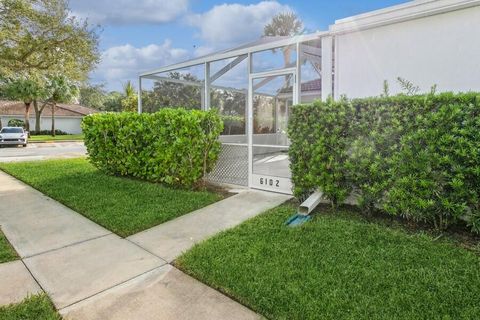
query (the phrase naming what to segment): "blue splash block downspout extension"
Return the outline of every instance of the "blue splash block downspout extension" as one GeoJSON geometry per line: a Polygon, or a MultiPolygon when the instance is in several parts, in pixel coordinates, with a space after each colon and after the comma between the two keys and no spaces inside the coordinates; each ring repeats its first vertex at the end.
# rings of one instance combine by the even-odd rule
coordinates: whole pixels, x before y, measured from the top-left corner
{"type": "Polygon", "coordinates": [[[290,227],[294,227],[299,226],[309,221],[312,217],[307,215],[295,214],[289,218],[284,224],[290,227]]]}
{"type": "Polygon", "coordinates": [[[297,213],[290,217],[285,223],[288,226],[293,227],[301,225],[311,220],[310,214],[317,206],[322,200],[323,193],[317,190],[310,195],[299,207],[297,213]]]}

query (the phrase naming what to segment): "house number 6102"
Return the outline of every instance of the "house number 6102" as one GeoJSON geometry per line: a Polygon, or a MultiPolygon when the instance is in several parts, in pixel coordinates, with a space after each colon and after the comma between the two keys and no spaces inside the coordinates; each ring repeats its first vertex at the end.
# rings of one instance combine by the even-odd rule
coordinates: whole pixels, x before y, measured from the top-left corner
{"type": "Polygon", "coordinates": [[[265,185],[270,186],[280,187],[280,181],[278,180],[273,179],[269,178],[260,178],[259,182],[260,182],[261,185],[265,185]]]}

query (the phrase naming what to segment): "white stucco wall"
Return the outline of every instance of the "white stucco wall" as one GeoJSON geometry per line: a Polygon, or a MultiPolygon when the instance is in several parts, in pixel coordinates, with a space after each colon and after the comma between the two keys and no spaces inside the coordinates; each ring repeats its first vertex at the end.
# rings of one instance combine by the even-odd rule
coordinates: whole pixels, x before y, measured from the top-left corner
{"type": "MultiPolygon", "coordinates": [[[[402,77],[419,86],[422,92],[429,91],[432,85],[437,84],[439,91],[480,91],[480,5],[444,13],[424,16],[411,20],[355,31],[355,21],[339,21],[338,25],[330,27],[337,32],[335,36],[335,98],[345,93],[349,98],[376,96],[382,93],[383,81],[388,80],[390,87],[390,93],[394,94],[401,91],[396,77],[402,77]]],[[[360,17],[360,24],[374,17],[360,17]]],[[[416,14],[414,7],[411,15],[416,14]]],[[[435,3],[430,0],[423,3],[435,3]]]]}
{"type": "MultiPolygon", "coordinates": [[[[55,119],[55,125],[56,129],[61,130],[67,133],[72,134],[78,134],[82,133],[81,124],[82,118],[78,117],[74,117],[56,116],[55,119]]],[[[41,117],[40,126],[41,130],[51,130],[51,117],[41,117]]],[[[23,116],[5,116],[1,116],[2,125],[7,126],[9,119],[18,119],[23,120],[23,116]]],[[[36,122],[35,117],[30,117],[30,126],[31,130],[35,130],[35,124],[36,122]]]]}

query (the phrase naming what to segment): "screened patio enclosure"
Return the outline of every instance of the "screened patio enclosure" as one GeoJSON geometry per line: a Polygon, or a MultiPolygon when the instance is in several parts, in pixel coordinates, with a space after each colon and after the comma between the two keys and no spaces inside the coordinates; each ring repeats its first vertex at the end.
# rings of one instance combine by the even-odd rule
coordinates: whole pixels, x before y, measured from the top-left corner
{"type": "MultiPolygon", "coordinates": [[[[326,45],[321,33],[291,37],[267,37],[240,47],[208,55],[143,73],[139,76],[139,112],[153,112],[165,107],[177,107],[207,110],[211,108],[217,108],[224,122],[224,130],[220,137],[222,147],[219,160],[207,179],[214,182],[238,185],[284,193],[291,193],[291,185],[288,153],[289,141],[287,135],[287,124],[292,109],[296,104],[311,102],[331,94],[331,66],[325,74],[326,82],[322,77],[322,46],[326,45]],[[321,90],[326,83],[329,90],[321,90]]],[[[328,62],[332,60],[330,48],[328,62]]]]}

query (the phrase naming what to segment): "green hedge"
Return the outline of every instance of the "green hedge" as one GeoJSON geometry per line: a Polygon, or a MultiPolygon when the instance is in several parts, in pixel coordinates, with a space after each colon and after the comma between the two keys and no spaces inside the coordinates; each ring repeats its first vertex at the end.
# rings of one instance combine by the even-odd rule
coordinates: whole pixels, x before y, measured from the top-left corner
{"type": "Polygon", "coordinates": [[[310,105],[300,105],[295,107],[289,121],[288,132],[291,143],[289,153],[291,164],[292,177],[294,185],[294,194],[299,196],[318,187],[323,191],[334,204],[343,201],[351,191],[346,173],[347,173],[345,166],[347,158],[348,142],[347,138],[352,116],[350,104],[345,100],[334,102],[330,100],[326,103],[317,102],[310,105]]]}
{"type": "Polygon", "coordinates": [[[439,228],[444,228],[461,219],[466,220],[475,232],[480,232],[480,95],[476,93],[455,94],[445,93],[436,95],[401,96],[320,102],[295,107],[289,124],[289,134],[292,144],[290,151],[291,165],[295,195],[302,195],[318,187],[334,205],[342,202],[352,193],[357,196],[359,206],[367,213],[379,208],[390,214],[434,224],[439,228]]]}
{"type": "Polygon", "coordinates": [[[218,138],[223,128],[222,121],[215,110],[206,112],[195,110],[173,109],[163,109],[156,113],[150,114],[122,113],[100,113],[89,115],[83,119],[82,126],[85,142],[91,163],[101,170],[109,174],[130,176],[180,187],[193,187],[206,173],[211,170],[218,157],[220,146],[218,138]]]}
{"type": "Polygon", "coordinates": [[[11,127],[20,127],[24,128],[25,126],[25,122],[23,120],[17,119],[10,119],[8,122],[8,126],[11,127]]]}
{"type": "MultiPolygon", "coordinates": [[[[30,131],[30,135],[34,136],[39,135],[51,135],[51,130],[42,130],[40,131],[30,131]]],[[[72,135],[66,132],[61,130],[55,129],[55,135],[72,135]]]]}

